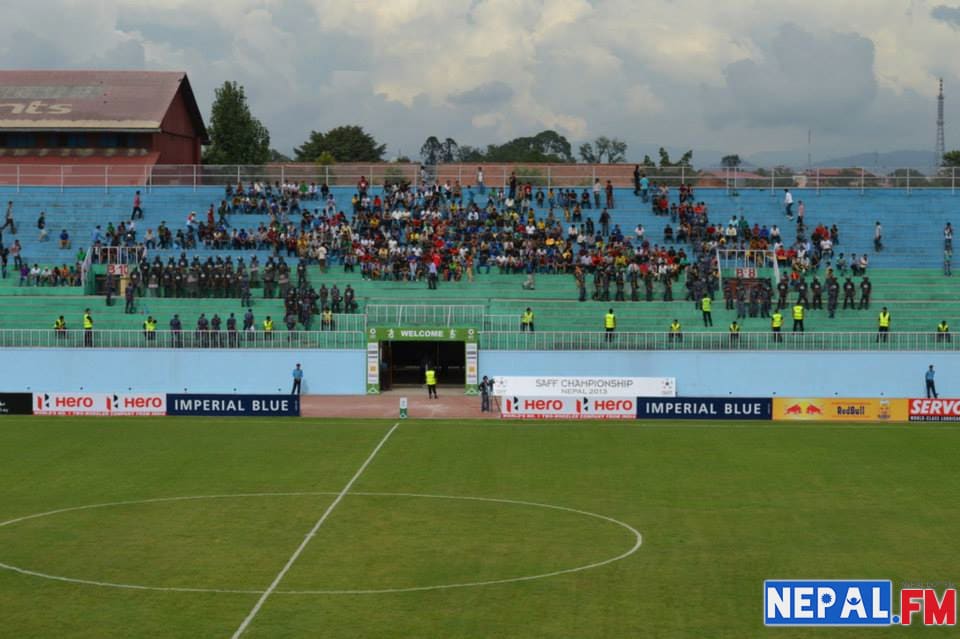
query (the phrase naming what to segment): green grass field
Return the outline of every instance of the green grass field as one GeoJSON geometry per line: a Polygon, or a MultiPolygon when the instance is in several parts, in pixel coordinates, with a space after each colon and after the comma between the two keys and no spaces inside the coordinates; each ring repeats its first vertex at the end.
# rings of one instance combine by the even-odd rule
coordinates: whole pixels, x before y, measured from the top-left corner
{"type": "MultiPolygon", "coordinates": [[[[426,422],[402,422],[332,510],[244,630],[243,637],[387,637],[756,638],[952,636],[956,629],[765,629],[762,624],[762,581],[769,578],[890,578],[896,587],[905,582],[960,581],[957,553],[960,428],[932,425],[426,422]],[[429,589],[488,581],[498,584],[429,589]],[[440,498],[436,496],[486,498],[499,501],[440,498]]],[[[0,523],[0,546],[0,636],[22,639],[37,637],[232,637],[318,521],[390,430],[393,422],[357,421],[165,418],[111,419],[0,417],[0,523]],[[19,518],[62,509],[45,517],[19,518]]]]}

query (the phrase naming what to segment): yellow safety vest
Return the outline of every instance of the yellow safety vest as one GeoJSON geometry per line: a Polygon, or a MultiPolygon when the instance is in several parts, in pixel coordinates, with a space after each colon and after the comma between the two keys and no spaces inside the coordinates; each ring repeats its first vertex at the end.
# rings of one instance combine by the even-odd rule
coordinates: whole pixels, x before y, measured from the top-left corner
{"type": "Polygon", "coordinates": [[[604,325],[606,329],[613,329],[616,325],[616,321],[615,314],[609,313],[605,315],[604,325]]]}
{"type": "Polygon", "coordinates": [[[673,333],[677,333],[681,332],[681,324],[678,322],[673,322],[670,326],[670,331],[673,333]]]}
{"type": "Polygon", "coordinates": [[[804,307],[801,305],[797,305],[793,307],[793,320],[804,320],[804,307]]]}
{"type": "Polygon", "coordinates": [[[56,319],[54,325],[54,329],[59,330],[61,330],[65,328],[65,322],[64,322],[59,319],[56,319]]]}
{"type": "Polygon", "coordinates": [[[152,322],[148,320],[144,320],[144,329],[149,332],[152,332],[156,330],[156,322],[152,322]]]}
{"type": "Polygon", "coordinates": [[[710,297],[704,297],[701,302],[701,307],[703,312],[711,312],[711,308],[712,302],[710,297]]]}
{"type": "Polygon", "coordinates": [[[92,317],[88,314],[84,314],[83,319],[83,329],[93,329],[93,322],[92,317]]]}
{"type": "Polygon", "coordinates": [[[271,320],[264,320],[263,323],[263,330],[269,332],[273,330],[273,321],[271,320]]]}
{"type": "Polygon", "coordinates": [[[741,328],[740,325],[732,323],[729,327],[729,331],[732,333],[739,333],[741,328]]]}
{"type": "Polygon", "coordinates": [[[436,385],[436,372],[432,369],[428,369],[426,372],[426,385],[436,385]]]}
{"type": "Polygon", "coordinates": [[[524,312],[522,315],[521,322],[524,324],[532,324],[534,320],[534,315],[532,311],[530,312],[524,312]]]}
{"type": "Polygon", "coordinates": [[[889,328],[890,322],[890,316],[889,312],[885,313],[881,312],[879,315],[879,326],[882,328],[889,328]]]}
{"type": "Polygon", "coordinates": [[[949,332],[949,327],[947,323],[945,322],[941,322],[937,327],[937,331],[941,333],[945,333],[949,332]]]}
{"type": "Polygon", "coordinates": [[[324,311],[322,317],[323,321],[327,322],[331,322],[333,319],[333,315],[332,311],[324,311]]]}
{"type": "Polygon", "coordinates": [[[776,312],[771,316],[771,328],[778,328],[782,327],[783,322],[783,318],[782,313],[776,312]]]}

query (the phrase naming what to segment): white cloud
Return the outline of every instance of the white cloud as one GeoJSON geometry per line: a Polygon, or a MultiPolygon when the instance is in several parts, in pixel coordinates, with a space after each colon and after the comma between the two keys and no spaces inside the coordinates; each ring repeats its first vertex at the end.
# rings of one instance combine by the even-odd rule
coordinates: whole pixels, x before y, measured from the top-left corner
{"type": "Polygon", "coordinates": [[[648,146],[730,149],[739,153],[804,145],[808,127],[842,150],[930,146],[936,77],[946,77],[948,130],[960,117],[960,59],[948,54],[960,44],[960,3],[955,0],[782,0],[776,3],[697,0],[445,0],[166,0],[43,0],[7,7],[0,28],[0,66],[124,66],[187,69],[205,112],[217,84],[233,78],[245,85],[255,112],[267,124],[277,145],[288,150],[303,140],[310,129],[359,122],[395,149],[416,149],[427,135],[451,136],[464,144],[484,144],[553,127],[575,141],[603,134],[625,138],[631,145],[630,157],[640,157],[648,146]]]}

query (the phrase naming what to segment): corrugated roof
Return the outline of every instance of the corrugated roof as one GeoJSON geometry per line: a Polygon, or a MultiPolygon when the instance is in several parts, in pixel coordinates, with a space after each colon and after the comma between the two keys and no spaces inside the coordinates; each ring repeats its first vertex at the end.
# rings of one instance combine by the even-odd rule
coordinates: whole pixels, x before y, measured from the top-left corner
{"type": "Polygon", "coordinates": [[[0,129],[15,130],[116,130],[159,131],[164,117],[179,90],[183,87],[185,100],[198,135],[205,140],[206,130],[185,72],[123,71],[0,71],[0,129]]]}

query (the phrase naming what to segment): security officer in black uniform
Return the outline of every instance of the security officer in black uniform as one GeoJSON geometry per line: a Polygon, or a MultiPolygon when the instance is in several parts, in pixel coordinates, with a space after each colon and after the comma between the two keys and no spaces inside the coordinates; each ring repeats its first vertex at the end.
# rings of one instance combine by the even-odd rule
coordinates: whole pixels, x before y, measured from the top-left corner
{"type": "Polygon", "coordinates": [[[823,306],[822,297],[822,285],[815,275],[811,283],[812,301],[812,309],[822,310],[823,306]]]}
{"type": "Polygon", "coordinates": [[[221,327],[222,321],[218,314],[215,312],[210,321],[211,328],[212,346],[215,348],[222,348],[222,340],[221,327]]]}
{"type": "Polygon", "coordinates": [[[238,343],[237,334],[237,321],[233,312],[232,311],[226,321],[226,324],[228,343],[229,348],[236,348],[238,343]]]}
{"type": "Polygon", "coordinates": [[[174,314],[173,318],[169,321],[169,326],[171,333],[171,346],[175,348],[182,348],[183,344],[182,337],[182,324],[178,314],[174,314]]]}
{"type": "Polygon", "coordinates": [[[787,307],[787,298],[789,290],[789,285],[785,276],[783,276],[777,286],[778,296],[777,311],[781,310],[787,307]]]}
{"type": "Polygon", "coordinates": [[[861,292],[860,309],[869,309],[870,298],[872,290],[872,284],[867,276],[864,276],[860,285],[861,292]]]}
{"type": "Polygon", "coordinates": [[[842,310],[847,310],[849,304],[850,308],[856,309],[855,296],[855,286],[850,277],[848,275],[843,285],[844,298],[842,310]]]}
{"type": "Polygon", "coordinates": [[[834,318],[838,304],[839,288],[839,284],[836,278],[831,277],[827,282],[827,290],[828,300],[827,307],[829,318],[834,318]]]}

